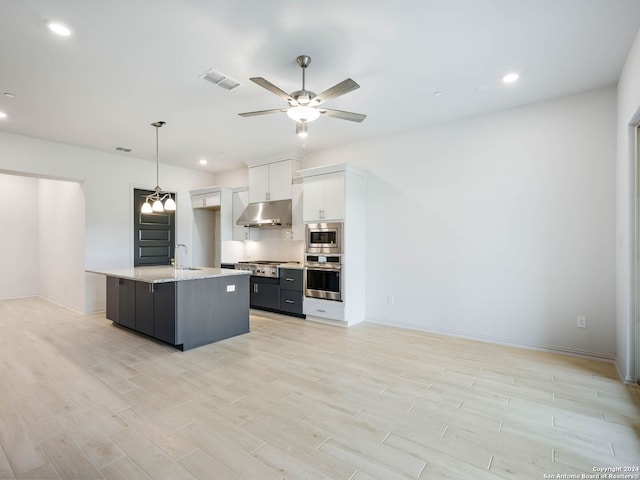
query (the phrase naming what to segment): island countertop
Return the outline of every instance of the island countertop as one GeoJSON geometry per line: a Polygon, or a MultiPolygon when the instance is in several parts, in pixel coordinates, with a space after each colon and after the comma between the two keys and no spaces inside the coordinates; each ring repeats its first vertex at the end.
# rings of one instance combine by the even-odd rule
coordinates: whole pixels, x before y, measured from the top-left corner
{"type": "Polygon", "coordinates": [[[178,281],[191,280],[240,275],[249,275],[249,271],[205,267],[187,268],[175,268],[172,266],[147,266],[143,267],[130,267],[99,270],[86,270],[86,272],[150,283],[162,283],[178,281]]]}

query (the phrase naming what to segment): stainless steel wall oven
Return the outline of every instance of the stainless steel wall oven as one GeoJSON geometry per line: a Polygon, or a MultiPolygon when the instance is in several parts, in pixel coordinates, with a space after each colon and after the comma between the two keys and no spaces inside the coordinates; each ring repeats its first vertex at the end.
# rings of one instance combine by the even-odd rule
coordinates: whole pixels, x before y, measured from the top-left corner
{"type": "Polygon", "coordinates": [[[341,255],[321,255],[309,253],[305,255],[305,296],[307,297],[338,301],[342,301],[342,259],[341,255]]]}

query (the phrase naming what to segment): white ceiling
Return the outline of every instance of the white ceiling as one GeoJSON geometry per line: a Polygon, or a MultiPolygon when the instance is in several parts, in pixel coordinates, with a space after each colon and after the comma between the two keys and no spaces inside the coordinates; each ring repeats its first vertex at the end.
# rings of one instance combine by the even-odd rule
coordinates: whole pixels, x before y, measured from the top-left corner
{"type": "Polygon", "coordinates": [[[155,130],[149,124],[159,120],[168,122],[160,132],[160,161],[217,172],[244,166],[243,160],[305,149],[309,152],[601,87],[615,84],[629,48],[640,25],[640,0],[318,0],[0,0],[0,92],[12,92],[16,98],[0,97],[0,109],[10,116],[0,121],[0,130],[113,152],[118,145],[134,149],[127,155],[155,161],[155,130]],[[239,112],[286,107],[285,101],[247,80],[260,75],[288,92],[301,88],[301,71],[294,59],[304,53],[313,59],[307,71],[307,88],[318,93],[350,76],[362,88],[326,103],[325,107],[368,114],[362,124],[324,117],[310,124],[310,135],[304,142],[295,135],[295,123],[283,113],[249,118],[238,117],[239,112]],[[241,82],[241,87],[228,92],[198,77],[211,67],[241,82]],[[56,19],[68,25],[74,33],[66,38],[54,36],[45,26],[46,19],[56,19]],[[508,87],[501,83],[502,75],[511,71],[520,71],[520,81],[508,87]],[[197,163],[202,157],[210,162],[205,168],[197,163]],[[438,90],[445,93],[439,97],[432,96],[438,90]]]}

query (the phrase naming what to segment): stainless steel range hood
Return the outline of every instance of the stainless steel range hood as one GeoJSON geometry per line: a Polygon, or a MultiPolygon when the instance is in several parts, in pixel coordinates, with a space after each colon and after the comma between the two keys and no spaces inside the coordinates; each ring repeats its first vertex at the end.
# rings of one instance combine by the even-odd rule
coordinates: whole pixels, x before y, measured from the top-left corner
{"type": "Polygon", "coordinates": [[[288,200],[282,200],[249,204],[245,210],[237,220],[236,224],[251,227],[278,226],[291,226],[292,222],[292,202],[289,198],[288,200]]]}

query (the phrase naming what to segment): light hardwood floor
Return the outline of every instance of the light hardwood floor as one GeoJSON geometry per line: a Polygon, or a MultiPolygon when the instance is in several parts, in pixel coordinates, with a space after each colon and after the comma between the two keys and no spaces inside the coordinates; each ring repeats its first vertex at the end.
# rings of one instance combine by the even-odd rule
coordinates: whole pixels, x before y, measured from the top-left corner
{"type": "Polygon", "coordinates": [[[280,316],[251,315],[251,333],[182,353],[114,326],[100,314],[83,316],[36,298],[0,301],[0,479],[196,479],[390,479],[401,478],[502,479],[542,479],[546,475],[594,473],[593,467],[640,467],[640,393],[637,386],[623,386],[610,363],[495,345],[372,324],[343,329],[280,316]]]}

